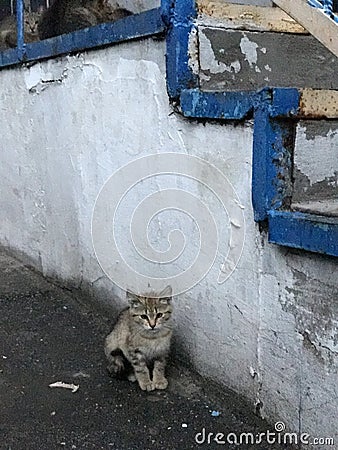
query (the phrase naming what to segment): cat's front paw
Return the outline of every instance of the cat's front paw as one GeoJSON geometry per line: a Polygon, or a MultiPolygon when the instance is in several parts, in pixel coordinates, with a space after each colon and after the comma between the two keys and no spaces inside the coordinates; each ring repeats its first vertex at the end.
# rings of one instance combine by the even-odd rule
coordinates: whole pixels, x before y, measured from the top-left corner
{"type": "Polygon", "coordinates": [[[135,382],[136,380],[136,376],[133,374],[129,374],[128,376],[128,380],[131,382],[135,382]]]}
{"type": "Polygon", "coordinates": [[[155,389],[162,389],[162,390],[167,388],[168,384],[168,382],[166,378],[161,378],[163,379],[157,380],[155,381],[154,384],[155,389]]]}
{"type": "Polygon", "coordinates": [[[155,387],[152,382],[153,381],[149,381],[151,380],[144,382],[138,381],[140,388],[144,391],[152,391],[156,388],[155,387]]]}

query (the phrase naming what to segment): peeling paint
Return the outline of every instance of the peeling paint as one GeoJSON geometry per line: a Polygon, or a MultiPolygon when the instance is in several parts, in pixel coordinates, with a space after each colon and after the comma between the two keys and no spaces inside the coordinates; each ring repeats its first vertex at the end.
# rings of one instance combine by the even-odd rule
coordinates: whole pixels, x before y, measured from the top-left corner
{"type": "Polygon", "coordinates": [[[188,64],[191,69],[193,73],[197,75],[199,72],[200,67],[199,64],[199,53],[198,34],[198,30],[197,28],[193,28],[189,36],[188,50],[189,56],[188,64]]]}
{"type": "Polygon", "coordinates": [[[301,172],[309,181],[310,186],[336,176],[338,172],[338,122],[336,122],[336,128],[334,128],[334,124],[329,122],[311,122],[306,121],[299,124],[297,130],[294,159],[295,168],[301,172]],[[315,135],[315,128],[317,130],[315,135]]]}
{"type": "Polygon", "coordinates": [[[205,57],[201,60],[201,69],[209,71],[214,74],[226,72],[232,72],[236,73],[240,72],[241,68],[241,64],[240,64],[239,60],[233,60],[230,64],[226,64],[217,60],[216,58],[210,41],[203,32],[199,32],[199,43],[200,47],[203,47],[205,57]]]}
{"type": "Polygon", "coordinates": [[[39,94],[50,86],[54,84],[59,84],[63,82],[67,77],[68,68],[64,65],[60,65],[59,63],[55,63],[55,60],[51,60],[45,65],[40,64],[42,63],[37,63],[32,66],[24,69],[24,78],[27,89],[32,93],[39,94]]]}
{"type": "Polygon", "coordinates": [[[236,91],[258,90],[267,86],[267,81],[271,86],[286,87],[292,87],[302,89],[311,88],[311,95],[302,95],[304,113],[316,113],[312,105],[319,104],[320,111],[332,118],[335,111],[337,110],[335,96],[329,93],[338,88],[338,78],[333,76],[338,70],[338,60],[314,38],[310,36],[267,32],[263,33],[236,30],[230,29],[226,30],[218,27],[207,27],[201,25],[197,28],[202,31],[203,35],[200,42],[200,49],[201,73],[207,75],[209,79],[200,83],[203,90],[214,91],[236,91]],[[280,55],[288,55],[288,70],[285,72],[285,59],[280,55]],[[312,91],[317,89],[317,99],[314,104],[312,91]],[[329,91],[324,100],[320,97],[325,90],[329,91]],[[240,70],[235,70],[234,61],[240,70]]]}
{"type": "Polygon", "coordinates": [[[294,279],[293,285],[287,286],[286,291],[290,294],[285,297],[286,302],[282,305],[284,310],[292,313],[296,320],[296,324],[298,331],[303,337],[304,344],[311,344],[307,347],[315,350],[315,354],[319,357],[320,361],[329,367],[334,367],[338,368],[338,305],[337,301],[338,297],[338,287],[335,287],[318,279],[313,279],[304,269],[292,267],[292,271],[294,279]]]}
{"type": "Polygon", "coordinates": [[[254,42],[249,40],[249,38],[245,35],[241,40],[240,45],[241,51],[244,56],[245,56],[245,60],[249,63],[250,67],[253,67],[257,62],[257,52],[258,44],[254,42]]]}

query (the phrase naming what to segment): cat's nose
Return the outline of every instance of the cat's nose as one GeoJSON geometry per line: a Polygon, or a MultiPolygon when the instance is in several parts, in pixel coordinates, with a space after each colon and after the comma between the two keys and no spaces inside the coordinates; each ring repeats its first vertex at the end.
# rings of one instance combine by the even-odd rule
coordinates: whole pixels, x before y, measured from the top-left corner
{"type": "Polygon", "coordinates": [[[149,321],[149,324],[152,329],[154,329],[156,325],[156,322],[149,321]]]}

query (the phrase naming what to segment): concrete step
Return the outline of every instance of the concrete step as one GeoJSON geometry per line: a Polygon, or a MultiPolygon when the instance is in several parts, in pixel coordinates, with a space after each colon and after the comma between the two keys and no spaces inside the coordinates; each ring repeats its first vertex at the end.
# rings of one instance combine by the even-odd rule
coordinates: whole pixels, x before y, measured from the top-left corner
{"type": "Polygon", "coordinates": [[[263,7],[240,5],[230,5],[220,1],[207,2],[203,0],[199,0],[198,4],[200,13],[197,23],[197,30],[195,39],[191,42],[191,64],[200,79],[200,89],[208,91],[235,91],[258,90],[266,86],[277,87],[287,87],[338,90],[338,58],[290,17],[278,8],[263,7]]]}

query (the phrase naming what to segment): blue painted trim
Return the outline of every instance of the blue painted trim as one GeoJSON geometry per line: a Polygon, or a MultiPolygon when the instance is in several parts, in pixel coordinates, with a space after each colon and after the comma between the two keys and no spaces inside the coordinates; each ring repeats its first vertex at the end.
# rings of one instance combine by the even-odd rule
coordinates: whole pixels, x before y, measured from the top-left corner
{"type": "Polygon", "coordinates": [[[167,26],[169,26],[170,22],[171,12],[173,8],[173,1],[171,0],[161,0],[161,4],[160,9],[161,7],[161,13],[162,19],[167,26]]]}
{"type": "Polygon", "coordinates": [[[338,23],[338,15],[335,13],[338,11],[334,9],[336,9],[333,0],[308,0],[308,4],[313,7],[320,9],[332,19],[336,22],[338,23]]]}
{"type": "Polygon", "coordinates": [[[300,94],[298,89],[292,88],[272,88],[271,91],[271,105],[269,109],[269,113],[271,117],[293,117],[297,116],[299,110],[300,98],[300,94]]]}
{"type": "Polygon", "coordinates": [[[237,119],[241,120],[251,114],[253,108],[258,109],[266,105],[266,113],[273,118],[297,117],[299,109],[300,94],[298,89],[290,88],[266,88],[259,91],[237,91],[215,92],[204,92],[197,88],[193,89],[185,89],[181,87],[181,108],[182,112],[186,117],[197,118],[226,119],[237,119]]]}
{"type": "Polygon", "coordinates": [[[23,56],[19,58],[15,50],[16,57],[15,59],[11,50],[0,53],[0,66],[7,66],[16,64],[23,62],[46,58],[53,56],[60,55],[126,41],[163,33],[166,28],[165,23],[163,22],[160,8],[156,8],[136,15],[129,16],[116,22],[103,24],[99,25],[72,33],[41,41],[34,43],[26,44],[23,56]]]}
{"type": "Polygon", "coordinates": [[[23,0],[17,0],[16,3],[16,18],[17,24],[16,22],[17,28],[17,49],[18,59],[22,58],[24,54],[24,5],[23,0]]]}
{"type": "Polygon", "coordinates": [[[296,212],[276,211],[273,210],[269,212],[269,242],[290,247],[308,250],[309,251],[322,253],[334,256],[338,256],[338,223],[336,219],[326,217],[322,216],[318,216],[296,212]]]}
{"type": "Polygon", "coordinates": [[[18,52],[16,48],[14,49],[9,49],[2,52],[0,52],[0,68],[2,67],[11,66],[19,63],[19,61],[18,52]]]}
{"type": "Polygon", "coordinates": [[[313,7],[324,10],[323,11],[323,12],[330,16],[332,16],[331,15],[333,11],[333,0],[308,0],[308,4],[313,7]]]}
{"type": "Polygon", "coordinates": [[[254,115],[253,146],[252,173],[252,201],[254,212],[254,218],[257,222],[265,220],[267,217],[268,203],[267,182],[268,178],[267,173],[268,150],[272,145],[273,135],[269,115],[266,108],[256,108],[254,115]]]}
{"type": "Polygon", "coordinates": [[[180,96],[180,105],[182,113],[185,117],[196,118],[222,119],[239,120],[246,118],[251,115],[260,93],[254,92],[203,92],[198,89],[183,89],[180,96]]]}
{"type": "Polygon", "coordinates": [[[189,38],[195,27],[194,23],[197,13],[194,0],[173,0],[169,20],[169,29],[167,35],[167,46],[166,59],[167,77],[167,88],[169,96],[173,99],[177,99],[180,93],[184,89],[189,89],[198,87],[198,79],[189,66],[189,38]]]}
{"type": "Polygon", "coordinates": [[[256,221],[267,220],[267,211],[273,207],[277,209],[289,203],[291,178],[291,155],[294,143],[295,123],[287,118],[293,114],[297,113],[299,101],[299,94],[297,89],[266,89],[262,94],[255,108],[254,119],[253,158],[252,189],[252,201],[254,209],[254,217],[256,221]]]}

